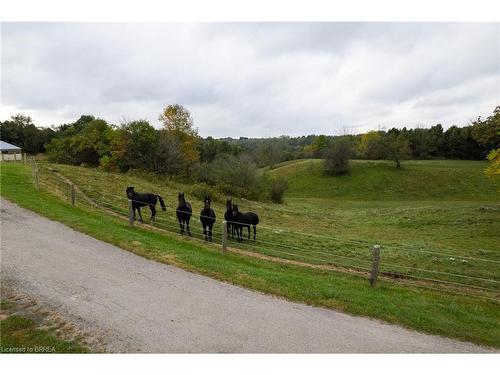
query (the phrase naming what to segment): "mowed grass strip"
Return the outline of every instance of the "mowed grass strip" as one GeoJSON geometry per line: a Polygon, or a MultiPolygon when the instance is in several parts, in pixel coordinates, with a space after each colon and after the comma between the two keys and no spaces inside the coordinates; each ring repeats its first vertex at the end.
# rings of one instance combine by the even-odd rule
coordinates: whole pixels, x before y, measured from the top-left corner
{"type": "Polygon", "coordinates": [[[179,239],[178,236],[158,233],[137,226],[131,227],[125,221],[102,212],[87,209],[83,207],[73,207],[67,202],[46,192],[35,190],[31,182],[31,170],[19,164],[6,164],[1,167],[1,192],[2,196],[20,205],[103,241],[116,245],[150,259],[180,267],[184,269],[238,285],[291,300],[334,309],[358,315],[371,317],[429,333],[452,337],[500,348],[500,310],[498,301],[487,299],[480,299],[465,295],[454,295],[443,292],[381,280],[375,288],[371,288],[366,278],[353,275],[281,264],[230,253],[223,255],[216,248],[192,241],[179,239]]]}

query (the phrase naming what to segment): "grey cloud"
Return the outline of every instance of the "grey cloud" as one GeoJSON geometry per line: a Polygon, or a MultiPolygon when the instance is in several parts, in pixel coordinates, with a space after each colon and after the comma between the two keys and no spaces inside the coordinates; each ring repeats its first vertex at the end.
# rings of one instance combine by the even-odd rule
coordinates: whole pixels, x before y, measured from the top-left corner
{"type": "Polygon", "coordinates": [[[499,91],[500,53],[499,24],[409,23],[329,23],[103,24],[3,23],[2,28],[2,105],[29,112],[53,123],[84,113],[93,113],[114,123],[123,118],[146,118],[159,127],[157,118],[163,106],[173,102],[183,104],[192,111],[195,122],[203,135],[226,136],[261,136],[287,134],[334,133],[346,128],[374,128],[379,124],[395,126],[437,121],[449,126],[462,114],[464,124],[470,116],[487,115],[493,110],[492,103],[500,104],[499,91]]]}

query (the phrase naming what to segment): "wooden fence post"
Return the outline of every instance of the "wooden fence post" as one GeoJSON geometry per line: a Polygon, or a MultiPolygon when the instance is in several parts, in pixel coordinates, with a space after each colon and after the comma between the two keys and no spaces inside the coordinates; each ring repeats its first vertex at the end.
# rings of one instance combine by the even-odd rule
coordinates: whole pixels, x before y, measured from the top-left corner
{"type": "Polygon", "coordinates": [[[36,190],[39,190],[39,171],[37,167],[35,167],[35,186],[36,190]]]}
{"type": "Polygon", "coordinates": [[[134,223],[134,217],[133,202],[130,198],[129,200],[129,223],[132,227],[134,223]]]}
{"type": "Polygon", "coordinates": [[[374,245],[372,249],[372,267],[370,279],[370,283],[372,287],[374,287],[377,281],[378,274],[379,270],[380,248],[380,245],[374,245]]]}
{"type": "Polygon", "coordinates": [[[227,245],[228,229],[228,225],[227,221],[224,220],[223,223],[222,243],[222,254],[226,254],[225,253],[227,250],[227,245]]]}
{"type": "Polygon", "coordinates": [[[70,195],[71,205],[74,206],[75,206],[76,199],[76,195],[75,186],[76,185],[72,184],[70,186],[70,195]]]}

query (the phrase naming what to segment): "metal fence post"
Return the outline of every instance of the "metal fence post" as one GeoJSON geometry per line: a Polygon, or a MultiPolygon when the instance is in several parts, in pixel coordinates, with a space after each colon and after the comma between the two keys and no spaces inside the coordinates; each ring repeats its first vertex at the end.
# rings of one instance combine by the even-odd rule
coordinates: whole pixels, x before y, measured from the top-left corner
{"type": "Polygon", "coordinates": [[[222,243],[222,254],[226,254],[225,253],[227,250],[227,245],[228,229],[228,225],[227,221],[224,220],[223,222],[223,226],[222,243]]]}
{"type": "Polygon", "coordinates": [[[374,287],[377,281],[379,270],[380,249],[380,245],[374,245],[372,249],[372,267],[370,279],[370,283],[372,287],[374,287]]]}
{"type": "Polygon", "coordinates": [[[129,223],[132,227],[134,222],[134,217],[133,202],[130,198],[129,200],[129,223]]]}
{"type": "Polygon", "coordinates": [[[70,186],[70,195],[71,205],[74,206],[75,206],[76,199],[76,195],[75,186],[76,185],[72,184],[70,186]]]}

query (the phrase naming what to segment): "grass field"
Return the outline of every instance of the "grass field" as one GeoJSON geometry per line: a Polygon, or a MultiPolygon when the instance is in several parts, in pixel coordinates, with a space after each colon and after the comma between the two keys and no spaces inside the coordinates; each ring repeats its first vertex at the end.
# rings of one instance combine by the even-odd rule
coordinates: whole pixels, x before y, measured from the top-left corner
{"type": "MultiPolygon", "coordinates": [[[[462,274],[491,281],[464,279],[438,273],[431,277],[492,289],[490,297],[498,294],[499,208],[498,196],[494,186],[483,187],[487,199],[472,199],[476,184],[489,183],[480,173],[485,164],[470,162],[474,183],[463,183],[464,186],[473,186],[461,195],[454,189],[453,199],[420,193],[401,200],[375,199],[362,200],[348,195],[348,188],[344,188],[344,196],[329,196],[326,188],[319,184],[324,178],[318,167],[319,161],[310,161],[312,165],[305,168],[316,181],[310,181],[312,196],[314,189],[324,190],[321,197],[307,198],[302,180],[304,161],[288,163],[265,173],[286,175],[291,183],[286,205],[241,201],[244,210],[256,210],[262,218],[258,235],[263,242],[245,245],[252,251],[322,264],[351,263],[354,266],[369,265],[371,243],[382,243],[382,264],[396,263],[407,268],[417,266],[439,272],[462,274]],[[437,251],[439,255],[420,251],[437,251]],[[467,260],[463,256],[482,260],[467,260]]],[[[232,253],[221,255],[220,248],[181,238],[177,235],[153,232],[139,226],[129,227],[125,221],[101,211],[92,210],[84,205],[71,208],[67,198],[68,188],[47,171],[42,180],[59,184],[60,192],[55,194],[36,190],[30,182],[32,180],[30,168],[13,164],[2,166],[2,196],[95,237],[158,261],[174,264],[189,270],[293,300],[373,317],[421,330],[500,347],[500,312],[498,299],[476,297],[476,291],[466,288],[463,295],[440,289],[440,283],[430,288],[397,279],[381,279],[376,288],[370,288],[365,276],[287,265],[232,253]]],[[[132,175],[109,174],[92,169],[64,166],[51,166],[76,182],[90,196],[115,210],[127,214],[124,190],[127,185],[134,185],[138,190],[151,190],[164,195],[168,208],[166,213],[160,212],[158,226],[174,225],[173,207],[178,189],[185,190],[189,198],[189,188],[166,179],[147,181],[132,175]]],[[[416,169],[431,169],[430,175],[445,173],[442,170],[446,170],[446,162],[415,162],[416,169]]],[[[399,184],[390,164],[375,165],[393,176],[393,184],[399,184]]],[[[425,276],[421,271],[400,268],[399,271],[425,276]]],[[[192,200],[195,213],[201,209],[201,202],[192,200]]],[[[222,206],[218,203],[215,208],[219,218],[223,216],[222,206]]],[[[338,184],[337,177],[320,183],[338,184]]],[[[421,181],[425,171],[413,179],[421,181]]],[[[449,169],[461,169],[458,162],[449,169]]],[[[359,162],[359,167],[366,167],[368,163],[359,162]]],[[[196,218],[192,227],[199,227],[196,218]]],[[[390,270],[392,266],[381,266],[390,270]]],[[[410,163],[404,164],[410,170],[410,163]]],[[[399,189],[397,186],[385,187],[399,189]]],[[[440,186],[442,192],[447,188],[440,186]]]]}

